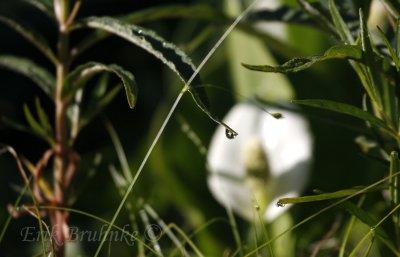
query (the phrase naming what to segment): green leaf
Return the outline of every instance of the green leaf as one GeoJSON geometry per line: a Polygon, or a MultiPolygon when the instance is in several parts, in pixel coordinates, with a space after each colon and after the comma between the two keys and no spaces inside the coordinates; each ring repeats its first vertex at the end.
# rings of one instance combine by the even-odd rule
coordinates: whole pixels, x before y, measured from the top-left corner
{"type": "MultiPolygon", "coordinates": [[[[305,196],[293,198],[285,198],[279,199],[278,204],[282,205],[289,204],[305,203],[321,201],[330,200],[335,199],[342,198],[355,194],[364,189],[364,187],[360,186],[348,189],[341,190],[334,192],[318,194],[318,195],[305,196]]],[[[378,188],[373,188],[362,193],[367,193],[383,189],[380,187],[376,187],[378,188]]]]}
{"type": "Polygon", "coordinates": [[[107,65],[100,63],[95,62],[91,62],[79,66],[73,71],[69,74],[65,80],[65,84],[63,88],[62,96],[69,99],[73,96],[78,89],[85,85],[86,82],[95,75],[102,72],[108,72],[113,73],[119,77],[123,83],[125,90],[126,95],[129,106],[133,109],[136,103],[137,99],[137,85],[133,74],[117,65],[113,64],[107,65]]]}
{"type": "Polygon", "coordinates": [[[88,102],[86,107],[82,109],[82,113],[79,122],[78,127],[78,131],[84,127],[101,112],[104,108],[110,104],[113,99],[117,96],[121,88],[121,84],[114,87],[114,88],[107,92],[107,88],[109,81],[110,75],[109,73],[105,73],[100,76],[95,86],[91,91],[88,102]]]}
{"type": "Polygon", "coordinates": [[[53,129],[52,127],[49,119],[40,102],[39,98],[36,98],[35,101],[36,110],[37,112],[40,123],[40,124],[45,130],[48,134],[49,134],[53,133],[53,129]]]}
{"type": "Polygon", "coordinates": [[[117,170],[114,165],[110,165],[109,168],[110,174],[120,194],[123,195],[129,183],[117,170]]]}
{"type": "Polygon", "coordinates": [[[116,152],[119,160],[124,178],[126,180],[127,184],[128,186],[130,181],[134,180],[133,179],[132,172],[129,166],[128,160],[121,142],[118,135],[111,122],[107,121],[106,120],[105,125],[106,129],[109,134],[116,152]]]}
{"type": "Polygon", "coordinates": [[[46,40],[37,32],[30,28],[25,27],[13,20],[9,18],[0,15],[0,22],[1,22],[6,25],[13,29],[26,39],[26,40],[30,42],[42,52],[48,59],[54,63],[57,63],[57,59],[52,50],[49,46],[46,40]]]}
{"type": "Polygon", "coordinates": [[[19,122],[4,116],[3,115],[0,119],[1,123],[10,128],[18,131],[35,135],[30,128],[27,127],[19,122]]]}
{"type": "MultiPolygon", "coordinates": [[[[138,26],[126,23],[110,17],[91,17],[82,21],[78,26],[83,27],[88,27],[105,31],[125,39],[130,42],[144,49],[167,65],[170,69],[177,73],[181,80],[186,83],[195,71],[195,67],[189,57],[182,51],[173,44],[168,42],[159,36],[154,32],[138,26]]],[[[202,83],[193,83],[196,85],[200,85],[202,83]]]]}
{"type": "Polygon", "coordinates": [[[334,34],[336,36],[337,34],[335,28],[326,16],[323,7],[318,3],[316,3],[312,4],[305,0],[299,0],[297,1],[303,10],[305,12],[311,17],[314,19],[316,24],[325,30],[329,32],[334,34]]]}
{"type": "MultiPolygon", "coordinates": [[[[390,165],[389,174],[391,177],[390,182],[389,180],[390,186],[390,193],[392,204],[392,206],[397,206],[399,203],[399,184],[398,186],[399,180],[399,176],[392,176],[399,171],[399,162],[398,153],[395,151],[393,151],[390,156],[390,165]]],[[[398,213],[396,215],[398,218],[398,213]]]]}
{"type": "Polygon", "coordinates": [[[283,5],[278,8],[274,9],[262,9],[251,12],[246,18],[246,21],[253,22],[258,22],[262,21],[269,22],[277,21],[287,23],[316,26],[317,24],[301,9],[283,5]]]}
{"type": "Polygon", "coordinates": [[[342,103],[332,101],[328,100],[313,99],[311,100],[294,100],[293,102],[297,104],[313,107],[324,109],[332,111],[349,115],[368,122],[373,126],[377,128],[381,128],[391,133],[392,134],[393,132],[386,124],[385,122],[369,113],[357,107],[350,105],[342,103]]]}
{"type": "MultiPolygon", "coordinates": [[[[362,48],[365,54],[366,67],[364,68],[364,72],[368,82],[369,82],[371,90],[373,97],[371,97],[377,106],[382,107],[382,96],[384,89],[384,84],[382,83],[381,76],[377,70],[380,68],[376,61],[374,53],[373,43],[372,43],[370,35],[366,21],[364,17],[362,9],[360,7],[359,12],[360,24],[360,28],[362,48]]],[[[389,105],[389,107],[384,106],[386,109],[386,113],[390,114],[390,106],[393,99],[384,99],[384,103],[389,105]]],[[[388,116],[391,117],[391,115],[388,116]]]]}
{"type": "Polygon", "coordinates": [[[360,26],[361,40],[362,44],[362,48],[366,53],[367,56],[365,57],[372,59],[373,57],[373,48],[371,40],[370,35],[368,28],[367,22],[364,17],[364,15],[362,9],[359,10],[360,26]]]}
{"type": "Polygon", "coordinates": [[[380,36],[389,52],[390,55],[396,67],[397,71],[400,71],[400,60],[397,54],[395,49],[394,49],[392,45],[389,41],[385,34],[380,27],[378,27],[378,31],[380,36]]]}
{"type": "Polygon", "coordinates": [[[80,120],[79,129],[81,129],[85,126],[103,110],[108,106],[117,95],[120,92],[121,88],[120,86],[116,86],[108,92],[103,96],[95,101],[94,101],[82,112],[82,116],[80,120]]]}
{"type": "MultiPolygon", "coordinates": [[[[4,116],[2,117],[0,117],[0,122],[5,126],[10,128],[11,129],[32,135],[37,137],[41,139],[43,139],[43,135],[39,135],[31,129],[31,128],[24,125],[19,122],[4,116]]],[[[48,142],[47,138],[46,141],[48,142]]]]}
{"type": "MultiPolygon", "coordinates": [[[[175,5],[171,5],[151,7],[146,9],[135,11],[134,13],[117,17],[117,19],[130,24],[139,24],[163,19],[186,18],[203,20],[212,22],[225,23],[228,19],[225,15],[217,11],[213,8],[207,5],[202,4],[194,5],[181,5],[177,4],[175,5]]],[[[96,31],[82,40],[73,50],[73,55],[78,55],[98,42],[108,37],[110,34],[104,31],[96,31]]]]}
{"type": "Polygon", "coordinates": [[[53,100],[54,94],[55,80],[53,76],[46,69],[39,66],[33,62],[31,60],[19,57],[7,55],[0,55],[0,67],[2,67],[21,74],[29,78],[33,81],[53,100]]]}
{"type": "Polygon", "coordinates": [[[48,17],[53,18],[54,18],[54,11],[53,2],[50,0],[21,0],[29,4],[46,14],[48,17]]]}
{"type": "Polygon", "coordinates": [[[54,139],[53,139],[51,134],[47,132],[45,128],[43,128],[39,122],[35,119],[27,105],[24,105],[23,110],[24,108],[24,114],[27,121],[32,130],[35,134],[43,139],[52,145],[53,143],[54,145],[54,139]]]}
{"type": "Polygon", "coordinates": [[[340,13],[336,5],[334,0],[329,0],[329,8],[332,18],[334,24],[340,37],[344,42],[353,44],[354,43],[354,39],[348,27],[340,13]]]}
{"type": "Polygon", "coordinates": [[[255,65],[243,64],[243,66],[251,70],[266,72],[281,73],[285,73],[296,72],[304,70],[308,68],[317,63],[328,60],[335,59],[342,59],[351,60],[362,61],[363,57],[363,53],[361,48],[357,46],[347,45],[342,45],[340,46],[335,46],[327,50],[323,55],[319,55],[310,57],[305,57],[295,58],[287,62],[282,65],[276,67],[268,65],[255,65]]]}
{"type": "Polygon", "coordinates": [[[224,19],[220,12],[208,5],[203,4],[185,5],[173,4],[175,5],[168,5],[152,7],[143,10],[135,11],[134,13],[122,16],[119,18],[127,22],[135,24],[153,21],[164,19],[173,19],[180,18],[197,19],[213,21],[220,20],[224,19]]]}
{"type": "Polygon", "coordinates": [[[94,101],[96,101],[102,97],[103,97],[107,90],[107,86],[109,82],[110,76],[110,74],[108,73],[104,73],[98,80],[92,92],[90,99],[94,99],[94,101]]]}
{"type": "Polygon", "coordinates": [[[395,43],[397,56],[400,57],[400,19],[398,20],[397,21],[395,27],[395,43]]]}

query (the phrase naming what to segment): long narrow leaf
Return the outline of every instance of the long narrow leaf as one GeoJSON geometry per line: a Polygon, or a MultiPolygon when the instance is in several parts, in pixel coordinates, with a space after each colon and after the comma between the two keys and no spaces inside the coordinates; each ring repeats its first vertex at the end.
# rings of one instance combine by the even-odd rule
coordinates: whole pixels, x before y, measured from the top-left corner
{"type": "Polygon", "coordinates": [[[151,7],[147,9],[136,11],[134,13],[122,16],[120,18],[125,21],[136,24],[141,23],[158,20],[164,19],[185,18],[207,20],[214,21],[222,18],[220,12],[208,5],[203,4],[185,5],[174,4],[174,5],[166,5],[161,6],[151,7]]]}
{"type": "MultiPolygon", "coordinates": [[[[106,129],[108,132],[111,139],[116,152],[122,169],[123,175],[127,185],[128,185],[130,181],[132,181],[133,177],[132,176],[132,172],[129,166],[128,160],[126,155],[122,144],[117,132],[109,121],[106,121],[105,124],[106,129]]],[[[123,191],[127,188],[123,188],[123,190],[121,191],[123,191]]]]}
{"type": "Polygon", "coordinates": [[[35,119],[32,113],[29,109],[27,105],[24,105],[24,108],[23,106],[25,117],[28,123],[32,130],[35,134],[51,144],[54,144],[54,140],[49,132],[47,132],[45,128],[43,128],[39,122],[35,119]]]}
{"type": "Polygon", "coordinates": [[[53,2],[50,0],[21,0],[29,4],[46,14],[48,17],[53,18],[54,18],[54,14],[53,10],[54,10],[53,6],[53,2]]]}
{"type": "Polygon", "coordinates": [[[53,131],[49,118],[46,113],[41,104],[39,98],[37,98],[36,97],[35,102],[36,109],[40,123],[40,125],[44,128],[46,132],[51,134],[53,131]]]}
{"type": "Polygon", "coordinates": [[[55,79],[46,69],[39,66],[33,62],[31,60],[19,57],[7,55],[0,55],[0,67],[8,69],[21,74],[29,78],[33,81],[53,100],[53,95],[55,84],[55,79]]]}
{"type": "Polygon", "coordinates": [[[134,108],[137,100],[137,85],[133,74],[117,65],[113,64],[111,65],[107,65],[100,63],[95,62],[91,62],[82,65],[78,67],[72,72],[68,76],[65,81],[65,85],[62,93],[63,97],[68,98],[72,97],[79,88],[84,85],[86,81],[95,75],[102,72],[109,72],[113,73],[119,77],[123,83],[128,103],[130,108],[134,108]]]}
{"type": "Polygon", "coordinates": [[[336,5],[334,0],[329,0],[329,7],[333,22],[336,28],[338,33],[344,42],[353,44],[354,43],[354,39],[348,27],[340,13],[336,5]]]}
{"type": "MultiPolygon", "coordinates": [[[[378,106],[382,106],[382,100],[386,104],[390,106],[385,109],[386,113],[391,113],[390,107],[393,99],[382,99],[382,97],[384,90],[384,85],[381,79],[381,75],[378,72],[379,65],[377,63],[374,54],[374,48],[371,39],[367,24],[367,22],[364,17],[362,9],[360,9],[359,12],[360,24],[360,28],[362,48],[365,54],[366,67],[365,68],[365,74],[370,84],[371,90],[375,97],[373,98],[378,106]]],[[[391,95],[390,98],[394,98],[391,95]]],[[[391,117],[391,115],[388,116],[391,117]]]]}
{"type": "MultiPolygon", "coordinates": [[[[390,184],[390,195],[392,203],[392,206],[395,206],[399,204],[399,180],[398,176],[393,176],[389,182],[390,184]]],[[[390,165],[389,174],[392,175],[396,173],[399,169],[399,162],[398,153],[395,151],[393,151],[390,156],[390,165]]],[[[398,220],[398,213],[395,215],[396,219],[393,220],[398,220]]]]}
{"type": "Polygon", "coordinates": [[[314,19],[316,24],[317,24],[329,32],[333,33],[333,34],[337,35],[335,28],[333,25],[326,16],[321,10],[322,8],[319,3],[315,3],[314,5],[305,0],[299,0],[297,1],[303,10],[305,12],[312,18],[314,19]]]}
{"type": "MultiPolygon", "coordinates": [[[[304,196],[293,198],[285,198],[279,199],[279,204],[282,205],[289,204],[306,203],[313,202],[330,200],[334,199],[343,198],[347,196],[352,195],[358,192],[364,188],[362,187],[355,187],[353,188],[340,190],[335,192],[325,193],[314,195],[308,196],[304,196]]],[[[366,193],[383,189],[380,187],[378,188],[373,188],[370,190],[364,192],[366,193]]]]}
{"type": "Polygon", "coordinates": [[[350,105],[333,101],[328,100],[314,99],[311,100],[294,100],[293,102],[297,104],[313,107],[324,109],[332,111],[349,115],[368,122],[373,126],[377,128],[381,128],[390,132],[393,131],[387,127],[386,123],[369,113],[357,107],[350,105]]]}
{"type": "Polygon", "coordinates": [[[57,59],[52,50],[49,46],[47,42],[39,33],[35,31],[31,28],[28,28],[24,26],[9,18],[0,15],[0,22],[1,22],[6,25],[13,29],[30,42],[36,47],[50,60],[54,63],[57,63],[57,59]]]}
{"type": "Polygon", "coordinates": [[[385,45],[389,52],[390,56],[392,59],[396,67],[397,71],[400,71],[400,60],[397,54],[395,49],[393,47],[389,40],[386,36],[382,29],[379,27],[378,26],[378,31],[381,39],[382,39],[385,45]]]}
{"type": "Polygon", "coordinates": [[[285,73],[296,72],[304,70],[308,68],[317,63],[328,60],[337,59],[342,59],[351,60],[362,61],[363,57],[363,53],[361,48],[357,46],[347,45],[341,46],[335,46],[329,49],[322,55],[307,57],[296,58],[289,61],[280,66],[260,65],[255,65],[243,64],[243,66],[251,70],[266,72],[281,73],[285,73]]]}
{"type": "Polygon", "coordinates": [[[26,133],[37,136],[35,135],[29,127],[26,126],[17,121],[4,116],[3,115],[0,119],[1,124],[11,129],[26,133]]]}

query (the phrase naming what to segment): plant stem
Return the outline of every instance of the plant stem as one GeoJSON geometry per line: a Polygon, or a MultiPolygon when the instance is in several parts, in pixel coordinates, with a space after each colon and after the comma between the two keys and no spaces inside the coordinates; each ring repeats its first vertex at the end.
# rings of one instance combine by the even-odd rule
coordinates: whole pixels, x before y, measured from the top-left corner
{"type": "MultiPolygon", "coordinates": [[[[56,143],[55,148],[54,171],[54,205],[58,207],[63,207],[65,202],[64,195],[64,179],[66,171],[69,165],[68,155],[70,150],[68,146],[67,119],[66,111],[68,106],[62,97],[62,91],[65,78],[69,71],[69,33],[66,25],[68,10],[68,0],[55,0],[56,13],[59,25],[58,54],[58,60],[56,78],[55,103],[56,108],[55,115],[55,131],[56,143]]],[[[67,222],[69,213],[61,210],[55,210],[50,213],[50,218],[53,226],[54,236],[54,240],[56,244],[56,251],[55,255],[58,257],[64,257],[65,244],[69,236],[68,233],[69,228],[67,222]]]]}

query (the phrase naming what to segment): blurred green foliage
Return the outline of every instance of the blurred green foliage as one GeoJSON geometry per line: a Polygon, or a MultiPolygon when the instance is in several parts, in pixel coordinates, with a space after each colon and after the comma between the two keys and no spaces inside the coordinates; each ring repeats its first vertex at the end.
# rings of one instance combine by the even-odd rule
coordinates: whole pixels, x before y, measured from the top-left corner
{"type": "MultiPolygon", "coordinates": [[[[167,223],[174,222],[185,231],[192,231],[208,221],[217,217],[226,218],[225,210],[214,200],[207,188],[205,159],[182,131],[179,122],[174,118],[167,128],[134,190],[133,205],[140,209],[138,203],[141,199],[150,204],[167,223]]],[[[120,93],[103,114],[115,127],[127,154],[131,169],[135,171],[181,86],[175,75],[147,53],[117,38],[109,38],[80,57],[78,62],[97,61],[108,63],[117,63],[134,73],[139,85],[138,103],[133,111],[127,108],[124,94],[120,93]]],[[[362,155],[354,141],[359,132],[354,127],[362,129],[361,122],[341,115],[306,109],[315,138],[315,161],[310,182],[305,194],[310,195],[315,188],[327,192],[375,182],[387,170],[385,165],[362,155]]],[[[82,154],[83,163],[74,190],[80,194],[72,208],[86,211],[109,220],[121,199],[108,171],[109,164],[118,164],[117,156],[105,127],[103,118],[98,118],[83,130],[77,141],[77,151],[82,154]],[[86,182],[91,163],[96,153],[102,153],[102,162],[94,175],[86,182]]],[[[358,106],[361,104],[362,88],[350,66],[341,61],[331,61],[297,74],[277,78],[262,73],[264,85],[259,86],[269,101],[267,88],[274,88],[277,83],[284,83],[288,90],[292,87],[297,98],[321,98],[344,102],[358,106]]],[[[189,52],[197,65],[223,31],[224,26],[193,19],[173,19],[145,24],[189,52]],[[212,32],[195,48],[194,41],[206,28],[212,32]]],[[[234,32],[213,57],[200,74],[206,83],[224,88],[231,92],[241,92],[252,88],[257,81],[244,85],[247,79],[236,78],[239,72],[249,72],[232,61],[238,62],[254,49],[246,49],[234,39],[251,40],[248,36],[236,34],[241,32],[234,32]],[[242,88],[238,88],[238,79],[242,88]]],[[[35,96],[39,97],[46,111],[52,115],[52,104],[41,91],[29,86],[31,81],[0,69],[0,115],[23,121],[23,103],[33,105],[35,96]]],[[[183,1],[161,0],[157,1],[95,0],[85,2],[81,15],[115,15],[160,5],[182,3],[189,4],[206,3],[223,12],[222,1],[211,0],[197,1],[183,1]]],[[[346,215],[341,209],[335,209],[304,225],[289,234],[296,244],[296,256],[309,256],[312,244],[320,239],[331,227],[335,217],[346,215]]],[[[288,25],[288,43],[301,55],[323,53],[333,40],[324,33],[295,25],[288,25]]],[[[206,256],[220,256],[226,246],[235,246],[230,226],[225,222],[215,222],[194,239],[206,256]]],[[[56,41],[55,28],[39,13],[28,8],[20,1],[4,0],[0,4],[0,13],[28,21],[31,26],[38,27],[52,44],[56,41]]],[[[16,199],[15,185],[21,185],[21,180],[11,157],[0,156],[0,224],[7,217],[6,206],[16,199]]],[[[207,147],[216,125],[199,111],[189,96],[185,96],[177,111],[187,121],[207,147]]],[[[37,160],[46,148],[42,142],[26,134],[1,126],[0,142],[14,146],[19,153],[33,160],[37,160]]],[[[13,222],[0,248],[0,256],[26,256],[31,253],[27,243],[20,240],[20,229],[24,226],[36,224],[32,218],[24,217],[13,222]]],[[[47,68],[51,65],[43,60],[35,49],[29,48],[21,37],[8,28],[0,26],[0,54],[11,53],[31,57],[47,68]]],[[[296,206],[290,210],[292,217],[285,215],[270,228],[275,233],[324,207],[327,203],[312,203],[296,206]]],[[[240,97],[209,86],[210,100],[219,116],[223,116],[240,97]]],[[[256,41],[257,46],[265,47],[266,54],[255,56],[259,58],[274,58],[276,63],[284,63],[289,57],[275,51],[264,41],[256,41]]],[[[70,223],[85,229],[99,228],[101,224],[88,218],[72,214],[70,223]]],[[[112,247],[112,256],[128,256],[129,247],[112,247]]],[[[240,231],[244,234],[248,233],[249,224],[238,219],[240,231]]],[[[92,253],[98,244],[91,243],[81,246],[92,253]]],[[[125,212],[119,220],[118,224],[130,223],[125,212]]],[[[78,33],[71,41],[75,43],[84,36],[78,33]]],[[[381,206],[373,206],[371,212],[380,210],[381,206]]],[[[283,96],[290,99],[291,92],[283,96]]],[[[369,198],[366,205],[374,200],[369,198]]],[[[247,76],[253,78],[251,71],[247,76]]]]}

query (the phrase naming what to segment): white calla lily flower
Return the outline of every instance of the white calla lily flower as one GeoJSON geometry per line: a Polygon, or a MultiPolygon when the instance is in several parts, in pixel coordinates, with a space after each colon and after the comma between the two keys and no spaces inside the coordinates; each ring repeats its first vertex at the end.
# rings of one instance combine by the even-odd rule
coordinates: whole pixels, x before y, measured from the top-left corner
{"type": "Polygon", "coordinates": [[[281,207],[277,206],[278,199],[286,197],[297,197],[304,188],[308,179],[312,156],[312,139],[307,121],[301,116],[292,112],[268,108],[269,113],[281,113],[283,118],[277,119],[263,110],[249,103],[240,103],[233,107],[223,121],[228,124],[240,134],[233,139],[228,139],[225,134],[225,129],[220,125],[212,138],[207,158],[209,172],[208,183],[210,189],[216,200],[226,207],[230,208],[241,217],[250,221],[257,217],[255,205],[261,211],[265,221],[271,222],[290,206],[281,207]]]}

